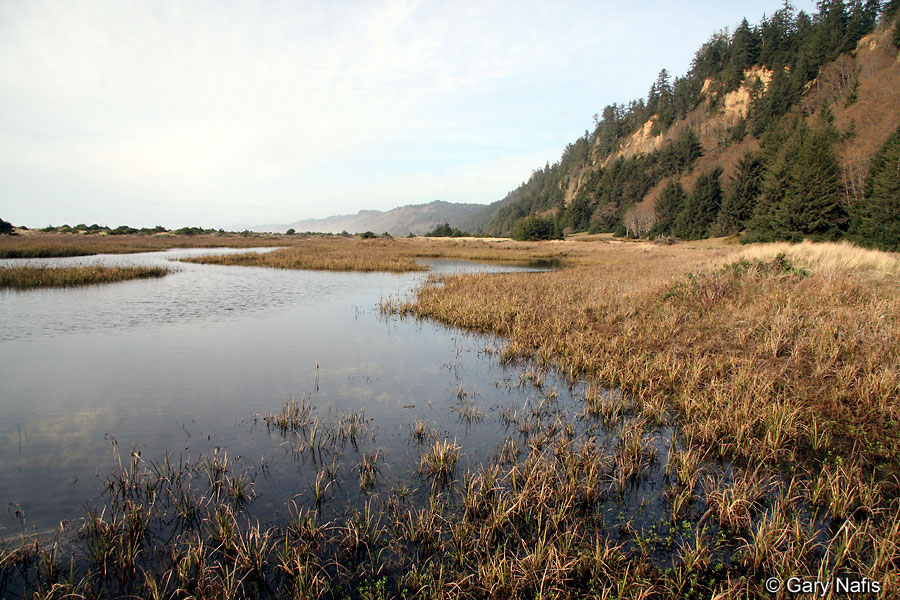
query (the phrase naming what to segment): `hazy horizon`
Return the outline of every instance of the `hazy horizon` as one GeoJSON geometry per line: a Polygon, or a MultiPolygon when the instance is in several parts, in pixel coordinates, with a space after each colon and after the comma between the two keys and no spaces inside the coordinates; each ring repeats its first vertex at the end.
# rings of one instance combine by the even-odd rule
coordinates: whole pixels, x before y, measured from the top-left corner
{"type": "MultiPolygon", "coordinates": [[[[752,23],[782,7],[778,0],[737,3],[704,2],[690,6],[660,1],[625,7],[618,3],[472,3],[386,2],[370,3],[51,2],[13,0],[0,7],[0,218],[28,227],[95,222],[106,225],[239,228],[443,201],[487,204],[500,199],[542,165],[558,160],[565,146],[592,127],[591,116],[610,104],[645,96],[661,67],[678,76],[686,72],[696,49],[718,29],[734,27],[745,15],[752,23]]],[[[815,9],[809,1],[796,3],[798,11],[815,9]]]]}

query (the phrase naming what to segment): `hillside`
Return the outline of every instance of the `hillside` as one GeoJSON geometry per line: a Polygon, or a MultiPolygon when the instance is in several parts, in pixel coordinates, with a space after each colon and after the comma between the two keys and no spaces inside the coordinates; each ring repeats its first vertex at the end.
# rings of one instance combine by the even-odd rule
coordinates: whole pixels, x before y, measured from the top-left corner
{"type": "Polygon", "coordinates": [[[291,228],[299,232],[339,233],[345,231],[352,233],[370,231],[380,234],[386,232],[397,237],[411,233],[421,235],[443,223],[449,223],[454,226],[474,214],[484,209],[486,205],[478,204],[452,203],[436,200],[426,204],[402,206],[388,211],[363,210],[353,215],[341,215],[318,219],[300,220],[290,224],[257,226],[252,230],[283,233],[291,228]]]}
{"type": "Polygon", "coordinates": [[[542,215],[568,231],[616,232],[634,236],[668,235],[689,239],[743,232],[745,241],[849,238],[870,245],[900,250],[900,236],[871,236],[876,223],[900,209],[896,174],[886,167],[900,150],[900,135],[892,135],[900,125],[900,36],[897,29],[900,1],[886,3],[825,1],[814,16],[795,11],[789,4],[755,26],[744,20],[732,32],[718,32],[696,52],[689,73],[674,78],[663,68],[646,98],[608,106],[595,118],[595,128],[565,148],[559,161],[534,171],[529,180],[467,221],[468,229],[496,235],[509,235],[517,221],[529,215],[542,215]]]}

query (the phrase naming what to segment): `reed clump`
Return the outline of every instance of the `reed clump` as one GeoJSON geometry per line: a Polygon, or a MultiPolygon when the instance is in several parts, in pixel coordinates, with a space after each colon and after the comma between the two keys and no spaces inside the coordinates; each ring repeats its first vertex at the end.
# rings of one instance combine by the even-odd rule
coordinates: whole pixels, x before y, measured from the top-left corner
{"type": "Polygon", "coordinates": [[[22,266],[0,267],[0,289],[8,288],[21,290],[48,287],[70,287],[126,281],[132,279],[159,278],[168,274],[169,270],[164,267],[136,266],[113,267],[101,266],[67,267],[22,266]]]}
{"type": "Polygon", "coordinates": [[[364,240],[357,241],[333,240],[325,240],[264,253],[247,253],[211,256],[204,256],[181,259],[185,262],[239,266],[253,266],[288,269],[371,272],[376,271],[403,272],[427,270],[426,266],[420,264],[411,258],[403,257],[384,250],[384,246],[364,240]]]}
{"type": "Polygon", "coordinates": [[[440,482],[447,482],[451,480],[459,458],[461,448],[455,440],[435,440],[431,446],[423,454],[421,460],[421,469],[422,473],[440,482]]]}

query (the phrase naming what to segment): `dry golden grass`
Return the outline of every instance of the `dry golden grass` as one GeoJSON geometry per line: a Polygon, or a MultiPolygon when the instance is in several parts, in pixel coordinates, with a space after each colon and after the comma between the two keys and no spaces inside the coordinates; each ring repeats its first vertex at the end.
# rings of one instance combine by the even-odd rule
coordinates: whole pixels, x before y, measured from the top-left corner
{"type": "Polygon", "coordinates": [[[403,239],[379,239],[369,240],[321,237],[295,242],[294,246],[265,253],[247,253],[186,258],[184,262],[244,266],[260,266],[276,268],[345,271],[383,271],[402,272],[428,270],[417,259],[431,258],[510,262],[516,263],[542,261],[558,262],[571,255],[568,251],[552,245],[540,244],[525,244],[501,240],[421,238],[403,239]]]}
{"type": "Polygon", "coordinates": [[[45,287],[70,287],[95,284],[116,282],[140,278],[153,278],[165,276],[169,271],[163,267],[109,267],[97,266],[75,267],[44,267],[26,266],[24,267],[0,267],[0,288],[27,289],[45,287]]]}
{"type": "Polygon", "coordinates": [[[517,242],[504,238],[414,238],[410,239],[400,239],[390,242],[394,250],[402,255],[417,258],[435,258],[517,263],[527,263],[537,261],[565,261],[576,254],[574,244],[563,242],[539,242],[533,243],[517,242]]]}
{"type": "Polygon", "coordinates": [[[296,242],[296,238],[281,235],[253,234],[246,236],[237,234],[200,235],[192,236],[176,235],[167,233],[154,235],[135,234],[119,235],[49,233],[34,231],[27,231],[14,236],[0,236],[0,258],[32,258],[78,256],[98,254],[116,254],[159,251],[173,248],[285,246],[296,242]]]}
{"type": "Polygon", "coordinates": [[[778,248],[693,248],[687,245],[655,246],[648,244],[579,244],[592,252],[575,258],[579,266],[546,273],[481,274],[440,277],[421,289],[415,302],[394,309],[471,329],[498,333],[508,338],[507,356],[527,355],[558,364],[574,378],[588,377],[607,387],[620,387],[644,405],[667,404],[674,412],[687,438],[724,456],[777,462],[810,452],[807,433],[813,421],[830,435],[842,451],[854,446],[870,461],[900,458],[900,302],[894,277],[874,282],[864,275],[868,264],[885,265],[891,257],[840,245],[801,245],[785,249],[810,269],[808,277],[780,261],[739,263],[735,268],[716,270],[745,256],[772,257],[778,248]],[[833,264],[838,256],[853,257],[840,262],[844,277],[833,277],[833,264]]]}
{"type": "Polygon", "coordinates": [[[755,259],[769,261],[779,254],[784,254],[796,266],[815,271],[824,276],[855,276],[861,274],[890,279],[900,276],[900,256],[896,253],[865,249],[848,242],[830,243],[817,243],[805,241],[797,244],[791,244],[786,242],[778,243],[758,244],[745,247],[735,256],[739,259],[755,259]]]}
{"type": "Polygon", "coordinates": [[[292,269],[371,272],[376,271],[402,272],[428,270],[425,266],[420,264],[413,259],[399,256],[387,250],[385,246],[364,241],[355,242],[346,240],[311,240],[309,243],[264,253],[251,252],[247,253],[212,256],[204,256],[181,259],[185,262],[239,266],[251,266],[292,269]]]}

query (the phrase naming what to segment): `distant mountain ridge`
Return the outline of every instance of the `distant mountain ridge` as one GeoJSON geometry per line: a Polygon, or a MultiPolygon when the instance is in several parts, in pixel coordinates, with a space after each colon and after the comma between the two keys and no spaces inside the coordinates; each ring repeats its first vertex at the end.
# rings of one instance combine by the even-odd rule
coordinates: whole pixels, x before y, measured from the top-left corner
{"type": "Polygon", "coordinates": [[[262,225],[251,228],[254,231],[283,233],[291,228],[298,232],[338,233],[345,231],[352,233],[370,231],[380,234],[386,232],[396,236],[412,234],[422,235],[443,223],[448,223],[455,227],[468,218],[486,208],[484,204],[464,203],[454,203],[438,200],[429,203],[403,206],[386,211],[370,210],[363,210],[351,215],[339,215],[318,219],[307,219],[280,225],[262,225]]]}

